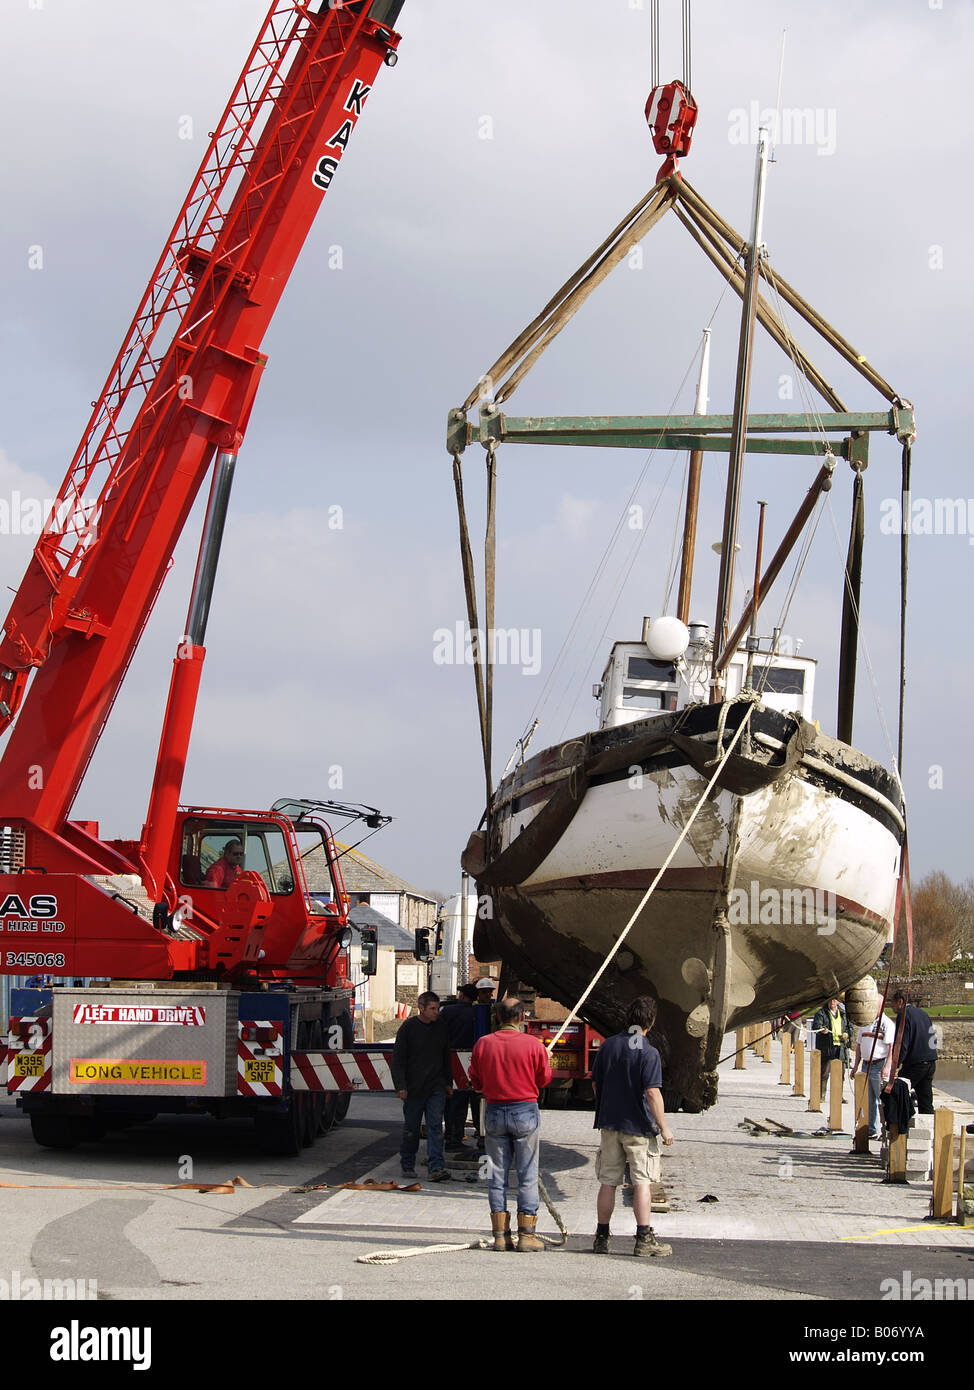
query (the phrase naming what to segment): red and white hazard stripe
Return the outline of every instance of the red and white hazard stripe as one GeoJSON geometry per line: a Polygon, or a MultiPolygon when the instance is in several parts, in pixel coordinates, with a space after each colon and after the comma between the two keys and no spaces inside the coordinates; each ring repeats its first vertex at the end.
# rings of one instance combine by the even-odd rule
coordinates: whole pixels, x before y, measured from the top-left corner
{"type": "Polygon", "coordinates": [[[237,1087],[238,1094],[250,1097],[280,1097],[283,1093],[283,1050],[278,1025],[272,1021],[249,1021],[245,1023],[238,1023],[238,1064],[237,1087]],[[257,1029],[273,1031],[276,1041],[263,1044],[251,1036],[245,1037],[244,1032],[252,1035],[257,1029]]]}
{"type": "MultiPolygon", "coordinates": [[[[334,1052],[292,1052],[291,1086],[295,1090],[334,1092],[369,1091],[389,1092],[394,1090],[391,1071],[392,1048],[334,1052]]],[[[454,1084],[460,1087],[467,1087],[470,1052],[452,1053],[454,1084]]]]}
{"type": "Polygon", "coordinates": [[[39,1092],[50,1089],[52,1076],[52,1022],[50,1018],[39,1018],[35,1016],[11,1017],[6,1054],[6,1065],[0,1076],[5,1075],[6,1090],[11,1093],[39,1092]]]}

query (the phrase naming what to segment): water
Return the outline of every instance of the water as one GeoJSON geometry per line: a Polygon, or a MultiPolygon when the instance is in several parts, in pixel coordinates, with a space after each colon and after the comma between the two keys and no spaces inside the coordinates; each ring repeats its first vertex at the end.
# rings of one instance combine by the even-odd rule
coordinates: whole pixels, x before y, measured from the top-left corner
{"type": "Polygon", "coordinates": [[[974,1104],[974,1067],[958,1061],[938,1061],[933,1085],[974,1104]]]}

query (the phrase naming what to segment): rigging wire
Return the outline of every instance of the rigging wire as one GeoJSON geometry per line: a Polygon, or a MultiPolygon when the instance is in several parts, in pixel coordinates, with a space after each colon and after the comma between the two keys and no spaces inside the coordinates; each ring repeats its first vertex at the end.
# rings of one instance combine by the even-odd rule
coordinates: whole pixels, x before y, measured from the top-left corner
{"type": "Polygon", "coordinates": [[[668,609],[677,573],[677,540],[680,535],[679,518],[681,512],[685,511],[685,499],[688,487],[691,451],[687,452],[682,478],[681,489],[676,508],[677,523],[673,528],[669,563],[660,613],[665,614],[668,609]]]}
{"type": "MultiPolygon", "coordinates": [[[[859,644],[868,673],[874,701],[883,737],[886,743],[889,759],[898,785],[903,792],[898,759],[888,724],[867,642],[861,626],[859,607],[852,592],[848,577],[844,570],[845,585],[855,616],[859,644]]],[[[829,497],[828,504],[836,545],[841,557],[843,548],[836,518],[829,497]]]]}
{"type": "Polygon", "coordinates": [[[653,88],[659,85],[659,0],[651,0],[650,23],[651,71],[651,84],[653,88]]]}
{"type": "Polygon", "coordinates": [[[683,30],[682,34],[683,50],[683,83],[688,93],[692,90],[691,77],[691,0],[683,0],[682,9],[682,16],[683,30]]]}
{"type": "MultiPolygon", "coordinates": [[[[578,631],[583,621],[583,615],[594,597],[594,592],[607,566],[613,549],[617,543],[633,504],[642,486],[653,457],[651,453],[630,493],[626,503],[604,549],[595,571],[574,615],[534,707],[529,716],[519,743],[525,745],[529,735],[539,723],[572,647],[578,638],[578,631]]],[[[724,283],[705,327],[710,330],[723,304],[742,253],[738,254],[724,277],[724,283]]],[[[671,404],[670,415],[702,350],[702,342],[696,350],[671,404]]],[[[598,650],[590,657],[589,670],[599,658],[598,650]]],[[[558,698],[559,709],[564,696],[558,698]]],[[[569,681],[567,689],[573,688],[569,681]]]]}
{"type": "MultiPolygon", "coordinates": [[[[861,625],[859,606],[855,600],[844,565],[843,549],[831,497],[826,493],[827,506],[838,551],[843,558],[843,582],[855,614],[858,642],[868,673],[873,700],[892,768],[902,793],[900,770],[867,641],[861,625]]],[[[811,394],[807,380],[798,368],[794,347],[789,346],[789,357],[795,370],[804,415],[809,422],[814,423],[821,438],[826,439],[821,412],[811,394]]],[[[794,345],[794,339],[779,292],[773,269],[768,261],[768,278],[779,317],[786,327],[789,344],[794,345]]],[[[820,516],[824,508],[816,505],[820,516]]]]}

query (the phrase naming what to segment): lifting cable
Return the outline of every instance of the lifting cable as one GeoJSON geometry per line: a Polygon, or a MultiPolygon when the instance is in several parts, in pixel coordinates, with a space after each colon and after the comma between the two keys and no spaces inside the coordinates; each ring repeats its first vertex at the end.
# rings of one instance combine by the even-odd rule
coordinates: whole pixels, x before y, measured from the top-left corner
{"type": "MultiPolygon", "coordinates": [[[[690,0],[682,0],[682,32],[683,84],[688,92],[692,90],[691,75],[691,7],[690,0]]],[[[655,89],[660,83],[659,40],[659,0],[651,0],[650,27],[651,73],[651,86],[655,89]]]]}

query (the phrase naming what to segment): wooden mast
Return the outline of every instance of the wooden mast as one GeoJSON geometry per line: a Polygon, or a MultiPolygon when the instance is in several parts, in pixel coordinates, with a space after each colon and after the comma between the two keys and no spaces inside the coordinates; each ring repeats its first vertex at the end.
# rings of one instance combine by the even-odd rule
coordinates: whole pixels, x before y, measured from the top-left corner
{"type": "MultiPolygon", "coordinates": [[[[677,607],[677,616],[685,625],[689,622],[694,556],[703,454],[703,449],[694,449],[690,453],[680,579],[677,607]]],[[[694,413],[698,415],[706,415],[708,400],[710,343],[710,329],[704,329],[701,362],[694,413]]]]}
{"type": "Polygon", "coordinates": [[[756,310],[765,184],[769,142],[768,131],[762,127],[758,136],[753,217],[750,243],[745,254],[745,279],[725,504],[714,637],[714,657],[711,678],[711,702],[721,699],[717,660],[726,641],[734,572],[734,560],[739,511],[756,310]]]}

